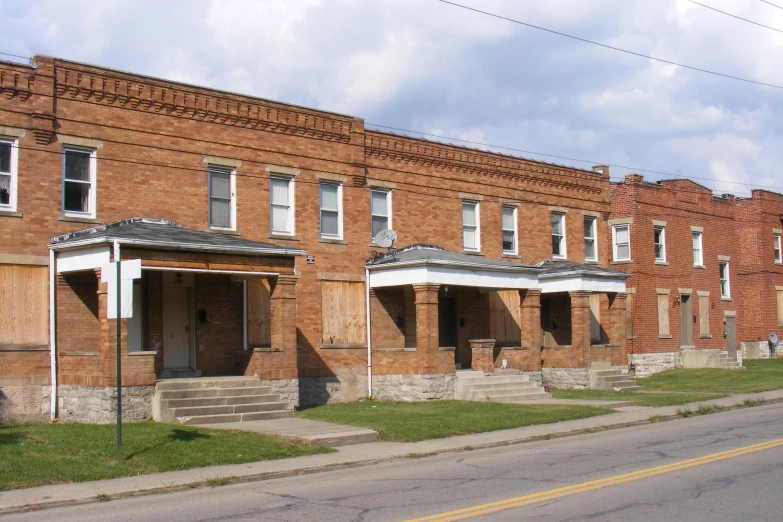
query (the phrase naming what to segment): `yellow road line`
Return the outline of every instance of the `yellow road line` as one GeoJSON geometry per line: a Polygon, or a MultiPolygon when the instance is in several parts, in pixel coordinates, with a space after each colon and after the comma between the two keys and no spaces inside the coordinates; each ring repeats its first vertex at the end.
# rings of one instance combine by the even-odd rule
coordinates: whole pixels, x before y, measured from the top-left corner
{"type": "Polygon", "coordinates": [[[469,507],[410,520],[407,522],[446,522],[455,521],[524,506],[615,485],[651,477],[662,474],[685,469],[773,448],[783,446],[783,438],[690,459],[587,482],[484,504],[469,507]]]}

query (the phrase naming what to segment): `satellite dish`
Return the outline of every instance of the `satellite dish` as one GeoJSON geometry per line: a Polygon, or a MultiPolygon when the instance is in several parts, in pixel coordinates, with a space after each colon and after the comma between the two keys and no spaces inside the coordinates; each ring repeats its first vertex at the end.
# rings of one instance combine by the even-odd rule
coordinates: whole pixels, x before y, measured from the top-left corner
{"type": "Polygon", "coordinates": [[[384,229],[377,233],[374,239],[375,243],[380,247],[385,248],[390,248],[396,243],[397,235],[395,231],[391,229],[384,229]]]}
{"type": "Polygon", "coordinates": [[[777,344],[778,340],[778,336],[774,332],[769,334],[769,342],[773,344],[777,344]]]}

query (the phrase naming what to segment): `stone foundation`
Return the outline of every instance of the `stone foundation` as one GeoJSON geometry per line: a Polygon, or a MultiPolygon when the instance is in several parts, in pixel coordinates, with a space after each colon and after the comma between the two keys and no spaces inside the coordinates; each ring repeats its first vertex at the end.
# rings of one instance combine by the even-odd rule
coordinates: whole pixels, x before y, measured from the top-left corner
{"type": "Polygon", "coordinates": [[[539,386],[543,386],[543,378],[542,371],[522,371],[521,374],[528,376],[530,382],[534,382],[539,386]]]}
{"type": "Polygon", "coordinates": [[[4,386],[0,387],[0,423],[35,422],[40,422],[48,419],[43,408],[43,386],[39,384],[37,385],[18,385],[4,386]]]}
{"type": "Polygon", "coordinates": [[[309,378],[303,378],[299,380],[299,404],[303,406],[355,401],[367,397],[367,377],[365,368],[343,368],[334,370],[335,375],[331,377],[309,378]]]}
{"type": "Polygon", "coordinates": [[[681,354],[674,352],[666,352],[664,353],[634,354],[628,354],[629,364],[634,365],[635,369],[635,378],[644,378],[660,372],[681,366],[681,354]]]}
{"type": "Polygon", "coordinates": [[[438,400],[447,399],[452,401],[455,397],[455,374],[434,374],[432,375],[373,375],[373,396],[379,400],[402,401],[415,401],[438,400]]]}
{"type": "MultiPolygon", "coordinates": [[[[116,387],[93,387],[69,385],[58,386],[58,416],[61,421],[66,422],[94,423],[103,424],[116,422],[116,387]]],[[[151,403],[155,386],[130,386],[122,388],[122,417],[124,421],[139,421],[151,418],[152,412],[151,403]]]]}
{"type": "Polygon", "coordinates": [[[548,389],[587,389],[589,386],[589,368],[542,368],[542,378],[543,386],[548,389]]]}
{"type": "MultiPolygon", "coordinates": [[[[765,340],[763,341],[746,341],[740,342],[740,350],[738,350],[738,356],[741,352],[743,359],[770,359],[770,345],[769,341],[765,340]]],[[[778,347],[775,348],[776,355],[780,357],[780,352],[783,351],[783,343],[778,343],[778,347]]]]}
{"type": "Polygon", "coordinates": [[[280,400],[287,403],[290,410],[299,405],[299,399],[300,395],[299,386],[299,379],[265,380],[261,379],[260,382],[260,386],[267,386],[271,388],[271,393],[278,395],[280,400]]]}

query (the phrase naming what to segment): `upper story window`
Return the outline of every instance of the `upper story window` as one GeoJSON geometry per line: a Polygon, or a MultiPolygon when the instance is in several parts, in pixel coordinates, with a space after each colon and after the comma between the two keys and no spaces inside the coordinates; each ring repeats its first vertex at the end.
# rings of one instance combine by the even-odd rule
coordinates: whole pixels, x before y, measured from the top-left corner
{"type": "Polygon", "coordinates": [[[585,261],[597,261],[596,232],[597,221],[595,217],[584,217],[584,237],[585,261]]]}
{"type": "Polygon", "coordinates": [[[566,258],[565,215],[565,214],[553,212],[551,216],[552,244],[552,254],[554,258],[566,258]]]}
{"type": "Polygon", "coordinates": [[[665,235],[665,227],[659,226],[654,226],[654,241],[655,259],[656,261],[665,262],[666,260],[665,235]]]}
{"type": "Polygon", "coordinates": [[[777,263],[783,263],[783,258],[781,255],[781,234],[776,233],[774,236],[774,261],[777,263]]]}
{"type": "Polygon", "coordinates": [[[231,168],[209,165],[208,171],[209,175],[209,225],[213,227],[234,230],[236,227],[236,207],[235,170],[231,168]]]}
{"type": "Polygon", "coordinates": [[[719,261],[719,272],[720,282],[721,298],[730,298],[729,266],[729,261],[719,261]]]}
{"type": "Polygon", "coordinates": [[[703,256],[702,235],[702,231],[693,231],[692,234],[693,265],[699,267],[703,266],[703,256]]]}
{"type": "Polygon", "coordinates": [[[95,210],[96,202],[96,150],[92,149],[72,147],[63,148],[63,170],[62,203],[63,214],[68,215],[94,218],[96,214],[95,210]]]}
{"type": "Polygon", "coordinates": [[[320,188],[320,233],[323,238],[332,239],[342,239],[343,235],[342,210],[342,185],[338,183],[333,183],[321,182],[319,186],[320,188]]]}
{"type": "Polygon", "coordinates": [[[379,232],[383,230],[392,228],[391,219],[391,193],[389,190],[371,189],[370,193],[371,197],[371,232],[373,240],[379,232]]]}
{"type": "Polygon", "coordinates": [[[16,207],[17,167],[17,153],[18,149],[17,145],[18,141],[16,138],[8,138],[0,136],[0,210],[15,211],[16,207]]]}
{"type": "Polygon", "coordinates": [[[613,257],[614,261],[626,261],[631,259],[630,238],[630,224],[612,225],[613,249],[613,257]]]}
{"type": "Polygon", "coordinates": [[[463,201],[462,206],[463,236],[463,250],[480,251],[479,208],[479,203],[474,201],[463,201]]]}
{"type": "Polygon", "coordinates": [[[292,235],[295,233],[294,192],[294,178],[285,176],[272,176],[270,179],[270,232],[279,234],[292,235]]]}
{"type": "Polygon", "coordinates": [[[517,227],[517,208],[513,206],[504,206],[502,208],[502,248],[504,253],[509,254],[518,254],[517,227]]]}

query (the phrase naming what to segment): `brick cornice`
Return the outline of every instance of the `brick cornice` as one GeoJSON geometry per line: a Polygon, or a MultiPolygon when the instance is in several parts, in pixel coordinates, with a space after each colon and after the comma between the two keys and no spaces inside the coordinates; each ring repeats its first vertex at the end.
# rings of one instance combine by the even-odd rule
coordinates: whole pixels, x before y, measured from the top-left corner
{"type": "Polygon", "coordinates": [[[0,94],[9,99],[18,97],[23,101],[27,100],[33,92],[35,76],[35,70],[23,71],[19,68],[7,67],[0,67],[0,94]]]}

